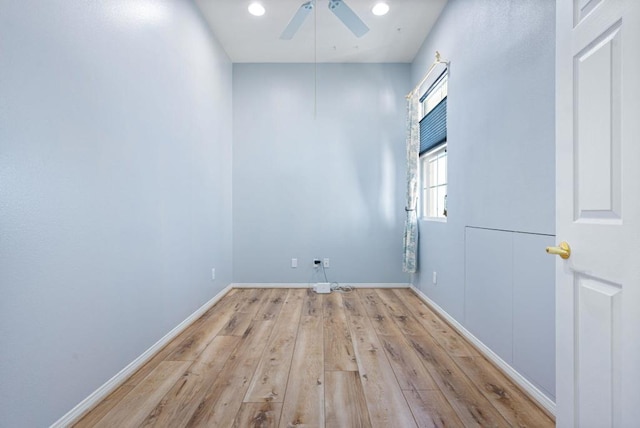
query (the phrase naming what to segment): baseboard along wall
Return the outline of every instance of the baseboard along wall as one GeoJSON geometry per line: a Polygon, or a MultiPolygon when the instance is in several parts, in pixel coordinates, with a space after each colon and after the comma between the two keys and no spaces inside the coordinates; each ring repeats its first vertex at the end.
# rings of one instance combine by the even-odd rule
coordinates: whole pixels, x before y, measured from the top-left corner
{"type": "Polygon", "coordinates": [[[181,333],[228,293],[233,287],[229,285],[222,290],[159,340],[138,357],[72,409],[52,425],[51,428],[59,428],[68,427],[79,420],[99,403],[120,386],[133,374],[152,358],[158,352],[181,333]]]}
{"type": "Polygon", "coordinates": [[[511,366],[471,333],[461,324],[450,315],[441,307],[413,285],[409,286],[414,293],[439,315],[453,328],[467,340],[490,361],[495,365],[527,394],[553,417],[555,417],[556,411],[556,403],[551,399],[515,369],[511,366]]]}
{"type": "MultiPolygon", "coordinates": [[[[315,283],[232,283],[231,288],[312,288],[315,283]]],[[[410,283],[346,283],[340,283],[341,286],[350,286],[354,288],[410,288],[410,283]]]]}
{"type": "MultiPolygon", "coordinates": [[[[67,427],[78,421],[87,413],[122,384],[167,344],[181,333],[223,297],[233,288],[310,288],[314,284],[304,283],[232,283],[222,290],[148,349],[118,373],[101,386],[52,425],[51,428],[58,428],[67,427]]],[[[346,285],[356,288],[409,288],[411,284],[405,283],[350,283],[346,285]]]]}
{"type": "MultiPolygon", "coordinates": [[[[122,384],[167,344],[181,333],[228,293],[232,288],[308,288],[313,284],[303,283],[232,283],[222,290],[123,369],[72,409],[52,425],[51,428],[58,428],[67,427],[78,421],[88,412],[122,384]]],[[[449,323],[456,330],[479,350],[486,357],[497,366],[548,412],[555,416],[555,403],[524,377],[466,329],[438,305],[423,293],[411,284],[405,283],[346,283],[340,285],[348,285],[355,288],[410,288],[428,305],[449,323]]]]}

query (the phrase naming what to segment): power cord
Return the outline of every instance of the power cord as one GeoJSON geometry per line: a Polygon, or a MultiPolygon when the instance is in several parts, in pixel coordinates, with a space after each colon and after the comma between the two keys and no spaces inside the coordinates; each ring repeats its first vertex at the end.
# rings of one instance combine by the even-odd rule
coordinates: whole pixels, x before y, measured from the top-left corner
{"type": "Polygon", "coordinates": [[[331,284],[331,290],[336,292],[345,293],[349,293],[353,291],[353,287],[349,285],[340,285],[339,283],[335,282],[331,284]]]}
{"type": "MultiPolygon", "coordinates": [[[[353,291],[353,287],[349,285],[341,285],[337,282],[331,282],[330,288],[331,290],[332,291],[344,293],[348,293],[353,291]]],[[[324,265],[325,264],[321,264],[322,270],[324,276],[325,282],[329,283],[324,265]]]]}
{"type": "MultiPolygon", "coordinates": [[[[313,282],[318,282],[318,274],[321,266],[322,270],[322,274],[324,278],[324,283],[329,283],[324,264],[318,259],[314,259],[314,269],[312,274],[308,283],[308,288],[313,288],[313,282]]],[[[330,282],[330,290],[333,291],[343,293],[348,293],[353,291],[353,287],[349,285],[341,285],[337,282],[330,282]]]]}
{"type": "MultiPolygon", "coordinates": [[[[317,283],[321,281],[321,279],[318,275],[320,271],[320,266],[322,266],[321,261],[318,259],[314,259],[314,261],[313,272],[312,272],[308,282],[308,287],[310,288],[314,288],[314,283],[317,283]]],[[[325,282],[327,282],[326,279],[326,273],[325,276],[325,282]]]]}

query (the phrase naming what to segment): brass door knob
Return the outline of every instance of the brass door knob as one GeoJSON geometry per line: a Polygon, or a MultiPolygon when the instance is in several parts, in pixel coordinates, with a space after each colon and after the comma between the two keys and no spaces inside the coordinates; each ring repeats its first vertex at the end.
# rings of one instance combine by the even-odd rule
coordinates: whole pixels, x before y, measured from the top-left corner
{"type": "Polygon", "coordinates": [[[552,247],[547,247],[546,250],[547,253],[555,255],[559,255],[562,259],[567,259],[570,257],[571,253],[571,249],[568,243],[563,241],[558,245],[560,246],[552,247]]]}

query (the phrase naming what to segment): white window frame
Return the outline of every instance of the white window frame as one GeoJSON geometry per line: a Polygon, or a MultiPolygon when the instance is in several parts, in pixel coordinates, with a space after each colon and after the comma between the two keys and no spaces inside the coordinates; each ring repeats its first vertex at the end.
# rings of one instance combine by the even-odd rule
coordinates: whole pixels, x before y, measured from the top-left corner
{"type": "MultiPolygon", "coordinates": [[[[448,166],[447,143],[445,142],[420,155],[419,163],[420,179],[421,186],[419,195],[420,201],[420,210],[421,218],[425,220],[432,221],[447,222],[447,216],[445,215],[446,205],[446,200],[448,192],[448,166]],[[432,201],[430,189],[445,187],[445,198],[441,208],[435,199],[436,207],[436,216],[429,215],[429,209],[435,201],[432,201]],[[444,156],[444,164],[445,172],[440,174],[437,171],[433,174],[436,178],[436,183],[430,181],[431,171],[429,167],[433,160],[444,156]]],[[[445,98],[448,96],[448,69],[432,85],[426,92],[427,95],[420,104],[421,119],[423,118],[445,98]]]]}
{"type": "Polygon", "coordinates": [[[447,222],[447,216],[445,215],[446,203],[446,196],[448,192],[448,167],[447,142],[437,146],[420,156],[419,166],[420,166],[421,189],[420,196],[421,218],[431,221],[447,222]],[[444,188],[445,196],[444,202],[441,207],[438,200],[431,197],[431,189],[444,188]],[[445,170],[442,174],[436,169],[432,174],[430,166],[434,161],[437,169],[438,160],[444,158],[445,170]],[[436,205],[435,212],[436,216],[430,215],[429,209],[435,203],[436,205]],[[435,176],[435,182],[430,178],[435,176]]]}
{"type": "Polygon", "coordinates": [[[445,71],[442,76],[440,76],[426,92],[427,96],[425,98],[420,104],[420,117],[423,118],[445,98],[448,96],[448,71],[445,71]]]}

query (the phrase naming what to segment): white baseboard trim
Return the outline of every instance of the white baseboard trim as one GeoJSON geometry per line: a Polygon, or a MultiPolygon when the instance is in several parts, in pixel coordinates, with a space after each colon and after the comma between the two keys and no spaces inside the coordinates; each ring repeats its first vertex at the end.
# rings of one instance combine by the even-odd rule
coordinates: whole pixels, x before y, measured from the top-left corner
{"type": "Polygon", "coordinates": [[[407,283],[341,283],[341,285],[348,285],[354,288],[409,288],[411,284],[407,283]]]}
{"type": "Polygon", "coordinates": [[[233,288],[311,288],[313,284],[303,283],[232,283],[231,286],[233,288]]]}
{"type": "MultiPolygon", "coordinates": [[[[232,283],[231,288],[312,288],[314,284],[312,283],[232,283]]],[[[356,283],[345,282],[339,284],[343,286],[349,285],[354,288],[410,288],[410,283],[356,283]]]]}
{"type": "Polygon", "coordinates": [[[233,288],[230,284],[199,308],[192,314],[169,332],[157,342],[118,373],[101,386],[57,421],[51,425],[51,428],[59,428],[68,427],[76,422],[123,383],[167,344],[181,333],[190,325],[200,317],[233,288]]]}
{"type": "Polygon", "coordinates": [[[483,355],[497,366],[513,381],[524,390],[541,406],[552,415],[556,415],[556,406],[554,402],[534,385],[493,351],[471,333],[441,307],[413,285],[409,286],[418,297],[419,297],[430,307],[442,317],[456,330],[466,339],[474,345],[483,355]]]}

